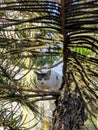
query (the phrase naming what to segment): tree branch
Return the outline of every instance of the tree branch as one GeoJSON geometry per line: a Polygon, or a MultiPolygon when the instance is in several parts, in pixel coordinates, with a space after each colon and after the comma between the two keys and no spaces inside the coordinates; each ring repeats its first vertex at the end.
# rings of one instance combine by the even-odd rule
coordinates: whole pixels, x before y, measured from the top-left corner
{"type": "Polygon", "coordinates": [[[11,90],[25,91],[27,92],[28,90],[28,92],[37,93],[37,94],[42,95],[43,92],[44,96],[45,94],[55,96],[59,96],[60,95],[60,91],[55,91],[44,89],[45,90],[39,89],[34,89],[22,86],[18,86],[4,85],[0,85],[0,89],[5,89],[9,90],[13,89],[11,90]],[[41,93],[41,94],[40,94],[40,93],[41,93]]]}

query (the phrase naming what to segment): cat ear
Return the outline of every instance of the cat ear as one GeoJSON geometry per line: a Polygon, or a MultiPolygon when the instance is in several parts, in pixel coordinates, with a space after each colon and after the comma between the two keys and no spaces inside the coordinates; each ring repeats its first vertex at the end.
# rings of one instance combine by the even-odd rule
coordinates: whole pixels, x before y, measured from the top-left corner
{"type": "Polygon", "coordinates": [[[47,74],[50,78],[51,72],[51,71],[50,69],[47,73],[47,74]]]}

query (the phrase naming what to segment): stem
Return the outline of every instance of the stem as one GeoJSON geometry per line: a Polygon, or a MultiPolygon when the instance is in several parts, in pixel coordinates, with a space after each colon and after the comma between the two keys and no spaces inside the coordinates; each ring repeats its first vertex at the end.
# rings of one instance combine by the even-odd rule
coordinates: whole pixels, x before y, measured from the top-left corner
{"type": "Polygon", "coordinates": [[[68,46],[67,33],[65,25],[66,15],[65,14],[65,10],[68,5],[66,4],[65,0],[61,0],[61,25],[62,29],[63,41],[64,39],[63,44],[63,71],[64,81],[66,84],[66,90],[68,91],[69,90],[68,86],[69,87],[68,83],[67,72],[66,74],[67,66],[68,52],[68,46]]]}
{"type": "Polygon", "coordinates": [[[42,92],[44,94],[57,96],[60,95],[60,91],[54,91],[43,89],[45,90],[37,89],[31,89],[27,87],[22,86],[18,86],[4,85],[0,85],[0,89],[5,89],[12,90],[25,91],[27,92],[28,90],[28,92],[37,93],[40,95],[40,92],[42,96],[42,92]]]}

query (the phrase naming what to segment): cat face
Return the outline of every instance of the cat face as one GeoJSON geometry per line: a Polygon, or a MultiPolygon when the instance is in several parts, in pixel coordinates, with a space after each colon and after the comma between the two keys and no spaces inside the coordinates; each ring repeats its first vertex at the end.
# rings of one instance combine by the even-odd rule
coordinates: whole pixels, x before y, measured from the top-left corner
{"type": "Polygon", "coordinates": [[[36,74],[38,84],[41,88],[45,88],[48,80],[50,80],[51,70],[49,70],[49,71],[45,73],[41,73],[35,72],[36,74]]]}

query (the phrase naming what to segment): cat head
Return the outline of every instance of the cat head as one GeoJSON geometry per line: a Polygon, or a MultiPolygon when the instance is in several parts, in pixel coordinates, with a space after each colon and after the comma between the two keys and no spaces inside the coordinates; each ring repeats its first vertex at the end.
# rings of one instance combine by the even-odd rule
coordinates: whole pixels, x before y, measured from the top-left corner
{"type": "Polygon", "coordinates": [[[37,82],[38,83],[40,87],[44,88],[46,85],[48,80],[50,80],[51,70],[47,70],[49,71],[42,73],[44,72],[37,72],[35,71],[37,82]]]}

